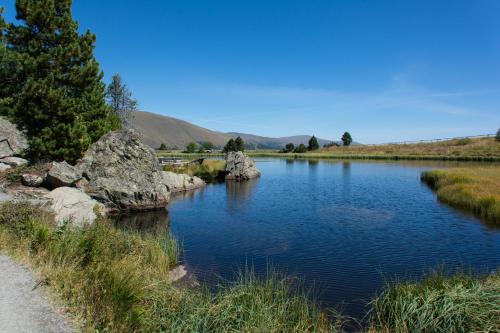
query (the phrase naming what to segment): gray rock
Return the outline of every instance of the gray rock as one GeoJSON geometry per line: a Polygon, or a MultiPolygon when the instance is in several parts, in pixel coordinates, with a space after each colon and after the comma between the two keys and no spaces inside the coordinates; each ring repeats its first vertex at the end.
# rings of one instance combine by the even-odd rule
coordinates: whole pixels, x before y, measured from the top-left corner
{"type": "Polygon", "coordinates": [[[14,167],[26,165],[29,163],[28,160],[18,157],[14,157],[10,156],[12,157],[8,157],[2,158],[0,159],[0,163],[3,163],[11,166],[14,167]]]}
{"type": "Polygon", "coordinates": [[[68,222],[75,226],[80,227],[84,225],[93,223],[97,217],[96,210],[100,215],[104,214],[105,209],[104,205],[91,198],[90,196],[78,189],[73,187],[59,187],[45,195],[45,198],[50,200],[49,209],[55,213],[55,218],[59,225],[68,222]]]}
{"type": "Polygon", "coordinates": [[[38,174],[24,173],[25,174],[21,174],[21,182],[24,186],[33,187],[39,187],[43,184],[44,180],[42,176],[38,174]]]}
{"type": "Polygon", "coordinates": [[[2,163],[0,163],[0,172],[10,169],[11,167],[10,165],[2,163]]]}
{"type": "Polygon", "coordinates": [[[229,152],[226,156],[226,180],[242,181],[258,177],[260,176],[260,172],[256,167],[255,162],[249,157],[239,150],[238,152],[229,152]]]}
{"type": "Polygon", "coordinates": [[[205,182],[198,177],[175,173],[173,172],[163,171],[162,173],[163,177],[163,181],[166,186],[170,192],[180,192],[192,190],[205,186],[205,182]]]}
{"type": "Polygon", "coordinates": [[[24,150],[28,148],[27,140],[23,133],[17,129],[17,127],[6,119],[0,116],[0,158],[23,154],[24,150]]]}
{"type": "Polygon", "coordinates": [[[167,187],[163,182],[162,172],[155,153],[153,149],[145,145],[140,140],[140,136],[133,130],[129,129],[109,133],[105,135],[90,147],[76,167],[83,172],[83,177],[89,181],[84,186],[85,190],[90,196],[106,205],[110,210],[129,211],[137,211],[164,208],[168,203],[170,194],[167,187]]]}
{"type": "Polygon", "coordinates": [[[63,187],[74,186],[77,181],[82,178],[82,172],[77,168],[69,164],[65,161],[61,162],[52,162],[51,166],[46,176],[46,181],[49,187],[55,189],[53,188],[63,187]]]}

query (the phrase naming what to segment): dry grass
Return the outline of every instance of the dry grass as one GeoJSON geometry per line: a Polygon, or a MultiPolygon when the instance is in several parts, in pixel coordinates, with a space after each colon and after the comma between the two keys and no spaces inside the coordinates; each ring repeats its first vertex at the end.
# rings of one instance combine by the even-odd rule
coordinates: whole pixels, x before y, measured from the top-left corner
{"type": "Polygon", "coordinates": [[[338,155],[362,155],[385,156],[423,156],[432,157],[430,156],[456,158],[460,157],[477,158],[500,158],[500,143],[493,138],[477,138],[471,139],[453,140],[429,143],[407,144],[394,144],[371,146],[365,146],[331,147],[320,150],[320,153],[330,153],[338,155]]]}
{"type": "Polygon", "coordinates": [[[180,167],[174,167],[170,165],[165,165],[164,168],[165,171],[169,171],[186,174],[193,176],[199,177],[207,182],[212,182],[218,180],[221,176],[225,169],[226,164],[224,160],[211,160],[205,159],[202,164],[191,164],[186,166],[180,167]]]}
{"type": "Polygon", "coordinates": [[[437,195],[440,200],[455,207],[467,210],[475,214],[496,224],[500,224],[500,166],[490,166],[487,167],[453,168],[449,169],[424,172],[421,177],[427,184],[437,191],[437,195]]]}

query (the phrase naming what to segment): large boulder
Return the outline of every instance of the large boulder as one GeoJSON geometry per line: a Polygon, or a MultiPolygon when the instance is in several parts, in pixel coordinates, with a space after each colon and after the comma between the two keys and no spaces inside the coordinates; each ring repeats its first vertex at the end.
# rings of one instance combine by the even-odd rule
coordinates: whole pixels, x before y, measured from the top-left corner
{"type": "Polygon", "coordinates": [[[52,162],[51,166],[47,173],[46,178],[46,182],[49,188],[68,187],[75,186],[75,183],[82,178],[82,172],[79,168],[72,166],[65,161],[61,162],[52,162]]]}
{"type": "Polygon", "coordinates": [[[23,153],[28,147],[27,139],[22,132],[17,129],[15,125],[14,125],[4,118],[0,116],[0,158],[11,156],[19,155],[23,153]]]}
{"type": "Polygon", "coordinates": [[[239,150],[238,152],[229,152],[226,156],[226,180],[230,180],[241,181],[252,179],[260,176],[260,172],[256,167],[255,162],[249,157],[239,150]]]}
{"type": "Polygon", "coordinates": [[[83,192],[76,188],[70,187],[60,187],[45,195],[45,198],[49,200],[48,208],[55,213],[55,218],[59,225],[67,222],[74,226],[80,227],[86,224],[90,224],[94,222],[98,214],[102,215],[105,209],[104,205],[98,202],[83,192]]]}
{"type": "Polygon", "coordinates": [[[205,186],[205,182],[198,177],[194,176],[190,176],[186,174],[180,174],[172,172],[164,171],[162,173],[163,177],[163,181],[166,186],[170,192],[180,192],[187,191],[199,188],[205,186]]]}
{"type": "Polygon", "coordinates": [[[129,129],[109,133],[105,135],[90,147],[76,167],[88,182],[82,188],[93,198],[105,204],[108,209],[118,211],[136,211],[147,210],[165,207],[168,203],[170,194],[163,182],[162,172],[154,150],[142,143],[139,134],[133,130],[129,129]]]}

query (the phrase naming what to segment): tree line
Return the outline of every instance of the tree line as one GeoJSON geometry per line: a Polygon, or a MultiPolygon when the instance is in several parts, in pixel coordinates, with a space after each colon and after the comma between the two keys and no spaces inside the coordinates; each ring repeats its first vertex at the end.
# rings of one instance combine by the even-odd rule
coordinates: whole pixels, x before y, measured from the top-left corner
{"type": "Polygon", "coordinates": [[[136,110],[137,102],[119,76],[115,74],[108,88],[103,81],[103,73],[94,55],[96,36],[88,30],[81,35],[78,31],[78,24],[72,17],[71,10],[72,0],[41,1],[37,0],[16,0],[16,23],[7,23],[3,17],[3,8],[0,7],[0,115],[8,118],[26,133],[29,143],[29,156],[35,160],[61,160],[74,161],[82,156],[91,143],[95,142],[105,133],[128,125],[131,113],[136,110]]]}
{"type": "MultiPolygon", "coordinates": [[[[308,151],[314,151],[320,148],[317,138],[313,135],[309,140],[308,145],[300,144],[296,146],[292,143],[285,144],[285,148],[280,151],[282,153],[304,153],[308,151]]],[[[349,132],[346,132],[342,135],[341,140],[344,146],[349,146],[352,142],[352,137],[349,132]]],[[[341,146],[336,142],[332,142],[324,145],[323,147],[341,146]]]]}

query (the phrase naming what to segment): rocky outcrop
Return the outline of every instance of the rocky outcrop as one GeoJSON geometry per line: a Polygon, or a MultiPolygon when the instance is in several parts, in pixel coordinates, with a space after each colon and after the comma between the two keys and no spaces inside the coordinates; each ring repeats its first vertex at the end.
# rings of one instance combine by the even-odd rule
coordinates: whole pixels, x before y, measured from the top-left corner
{"type": "Polygon", "coordinates": [[[14,125],[4,118],[0,116],[0,158],[19,155],[23,153],[28,147],[27,140],[23,133],[17,129],[15,125],[14,125]]]}
{"type": "Polygon", "coordinates": [[[258,177],[260,176],[260,173],[256,167],[255,162],[249,157],[239,150],[238,152],[229,152],[226,156],[226,180],[242,181],[258,177]]]}
{"type": "Polygon", "coordinates": [[[187,191],[199,188],[205,186],[205,182],[201,179],[194,176],[190,176],[186,174],[180,174],[172,172],[164,171],[162,172],[163,178],[163,182],[167,187],[169,191],[174,193],[179,192],[187,191]]]}
{"type": "Polygon", "coordinates": [[[21,181],[22,185],[30,187],[39,187],[43,184],[44,180],[44,179],[41,175],[33,173],[24,173],[22,174],[21,175],[21,181]]]}
{"type": "Polygon", "coordinates": [[[74,226],[80,227],[87,223],[90,224],[94,222],[97,217],[97,214],[103,214],[105,209],[104,205],[98,202],[78,189],[70,187],[60,187],[45,195],[45,198],[49,200],[48,208],[55,213],[55,218],[59,225],[67,222],[74,226]]]}
{"type": "Polygon", "coordinates": [[[167,187],[163,182],[163,176],[155,153],[152,149],[141,142],[138,134],[134,130],[125,130],[112,132],[105,135],[90,147],[80,162],[76,165],[76,169],[81,170],[83,177],[89,182],[82,186],[85,192],[111,210],[120,211],[136,211],[147,210],[165,207],[169,200],[169,192],[167,187]]]}
{"type": "Polygon", "coordinates": [[[49,188],[68,187],[75,186],[75,183],[82,178],[82,172],[79,168],[72,166],[65,161],[61,162],[52,162],[51,166],[47,173],[46,178],[46,182],[49,188]]]}
{"type": "Polygon", "coordinates": [[[14,167],[26,165],[29,163],[28,160],[19,157],[15,157],[11,156],[9,157],[1,158],[0,161],[0,163],[6,164],[12,167],[14,167]]]}

